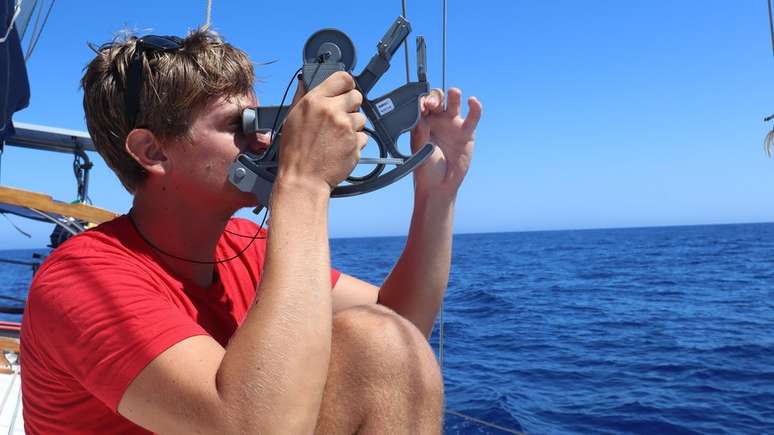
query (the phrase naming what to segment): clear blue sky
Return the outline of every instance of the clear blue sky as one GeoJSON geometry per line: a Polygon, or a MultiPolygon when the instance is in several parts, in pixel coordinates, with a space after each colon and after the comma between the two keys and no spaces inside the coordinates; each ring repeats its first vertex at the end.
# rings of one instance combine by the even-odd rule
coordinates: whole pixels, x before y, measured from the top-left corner
{"type": "MultiPolygon", "coordinates": [[[[769,127],[761,119],[774,111],[774,69],[765,0],[603,1],[449,1],[447,83],[479,97],[486,109],[478,133],[473,166],[459,196],[455,232],[472,232],[771,221],[774,214],[774,163],[763,154],[762,141],[769,127]]],[[[78,80],[92,54],[85,42],[106,42],[122,27],[160,34],[181,34],[204,21],[206,1],[120,2],[58,1],[28,66],[32,92],[31,107],[17,114],[14,120],[85,131],[78,80]]],[[[255,62],[278,61],[257,71],[265,80],[255,88],[262,103],[277,105],[290,75],[299,65],[303,43],[314,30],[334,26],[350,34],[359,51],[358,72],[374,52],[375,44],[400,10],[400,1],[332,1],[274,2],[213,0],[213,26],[231,42],[247,51],[255,62]]],[[[405,180],[386,189],[357,198],[333,200],[331,214],[332,237],[404,234],[411,213],[411,182],[405,180]]],[[[73,200],[76,193],[68,156],[8,147],[2,161],[2,184],[50,193],[60,200],[73,200]]],[[[428,38],[430,83],[440,86],[441,1],[409,1],[409,14],[415,32],[428,38]]],[[[90,194],[95,204],[120,212],[128,210],[131,199],[96,155],[90,194]]],[[[35,236],[27,240],[0,219],[0,249],[44,246],[51,227],[13,220],[35,236]]],[[[393,88],[405,78],[400,55],[379,91],[393,88]]]]}

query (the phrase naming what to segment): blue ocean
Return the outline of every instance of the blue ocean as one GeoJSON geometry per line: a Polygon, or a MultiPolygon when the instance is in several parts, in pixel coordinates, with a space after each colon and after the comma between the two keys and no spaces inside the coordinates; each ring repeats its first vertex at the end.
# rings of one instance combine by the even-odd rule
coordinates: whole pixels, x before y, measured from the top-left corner
{"type": "MultiPolygon", "coordinates": [[[[455,235],[452,273],[443,314],[443,361],[447,406],[445,434],[491,434],[514,433],[541,434],[774,434],[774,223],[629,229],[455,235]]],[[[403,248],[405,238],[336,239],[331,242],[334,266],[348,273],[379,284],[403,248]]],[[[0,296],[23,297],[31,275],[30,267],[3,265],[0,269],[0,296]]],[[[0,251],[0,258],[29,259],[32,251],[0,251]]],[[[439,323],[430,341],[439,348],[439,323]]]]}

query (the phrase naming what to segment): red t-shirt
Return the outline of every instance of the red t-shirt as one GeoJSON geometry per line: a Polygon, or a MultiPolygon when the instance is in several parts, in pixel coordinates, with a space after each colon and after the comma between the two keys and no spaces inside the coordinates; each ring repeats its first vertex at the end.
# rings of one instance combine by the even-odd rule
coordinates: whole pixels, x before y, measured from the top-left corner
{"type": "MultiPolygon", "coordinates": [[[[41,267],[32,282],[24,314],[21,342],[23,406],[25,429],[28,434],[79,433],[144,434],[148,432],[119,415],[116,410],[128,385],[153,359],[173,345],[191,336],[210,335],[225,347],[253,303],[257,286],[261,279],[267,240],[258,238],[239,258],[215,265],[215,282],[206,289],[172,275],[160,265],[157,254],[139,236],[125,215],[71,239],[55,250],[41,267]]],[[[216,258],[229,258],[240,252],[250,241],[257,230],[255,223],[242,219],[232,219],[226,228],[239,235],[224,232],[217,246],[216,258]]],[[[336,283],[340,273],[331,270],[332,285],[336,283]]]]}

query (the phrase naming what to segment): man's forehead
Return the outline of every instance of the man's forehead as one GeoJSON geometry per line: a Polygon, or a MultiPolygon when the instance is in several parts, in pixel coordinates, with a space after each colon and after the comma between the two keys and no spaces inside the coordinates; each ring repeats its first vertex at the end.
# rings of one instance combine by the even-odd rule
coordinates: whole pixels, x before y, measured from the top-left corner
{"type": "Polygon", "coordinates": [[[227,97],[220,97],[210,101],[207,110],[212,112],[221,113],[233,112],[237,110],[241,111],[243,109],[247,107],[257,107],[258,103],[257,97],[252,93],[245,95],[227,97]]]}

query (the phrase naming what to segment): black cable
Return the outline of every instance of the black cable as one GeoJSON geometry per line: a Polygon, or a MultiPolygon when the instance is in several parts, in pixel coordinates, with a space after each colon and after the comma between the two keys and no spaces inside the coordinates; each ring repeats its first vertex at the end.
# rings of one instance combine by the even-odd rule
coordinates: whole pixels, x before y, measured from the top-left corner
{"type": "MultiPolygon", "coordinates": [[[[234,260],[239,257],[253,244],[256,239],[264,239],[267,237],[258,237],[266,221],[268,210],[266,209],[262,220],[255,234],[253,235],[251,240],[240,252],[229,258],[211,261],[205,261],[185,258],[166,252],[151,242],[142,234],[132,216],[131,209],[127,216],[135,230],[142,240],[155,250],[164,255],[178,260],[198,264],[219,264],[234,260]]],[[[243,237],[247,236],[239,235],[243,237]]]]}
{"type": "MultiPolygon", "coordinates": [[[[279,120],[279,116],[282,110],[290,88],[293,82],[302,70],[300,67],[293,75],[293,76],[286,87],[278,110],[273,123],[270,142],[273,143],[276,127],[279,120]]],[[[244,250],[230,259],[220,260],[213,262],[203,262],[196,260],[191,260],[174,256],[162,251],[143,237],[138,229],[137,231],[146,242],[155,249],[164,254],[183,261],[188,261],[200,264],[210,264],[229,261],[241,255],[250,245],[246,246],[244,250]]],[[[247,238],[252,238],[250,244],[256,239],[265,222],[268,211],[266,208],[261,224],[260,224],[258,233],[252,236],[237,233],[224,228],[224,232],[238,237],[247,238]]],[[[131,219],[131,212],[129,216],[136,230],[138,228],[132,218],[131,219]]],[[[260,238],[264,239],[265,237],[260,238]]]]}
{"type": "MultiPolygon", "coordinates": [[[[275,119],[273,123],[271,132],[270,143],[273,144],[274,139],[275,135],[275,131],[277,127],[278,120],[283,107],[290,88],[294,80],[298,78],[299,73],[302,71],[303,67],[301,67],[294,73],[286,88],[284,93],[278,110],[275,116],[275,119]]],[[[280,126],[280,130],[283,128],[280,126]]]]}
{"type": "MultiPolygon", "coordinates": [[[[247,238],[251,238],[255,237],[254,235],[242,234],[233,231],[227,230],[229,229],[224,229],[224,232],[238,237],[247,238]]],[[[262,239],[265,238],[264,236],[262,239]]]]}

